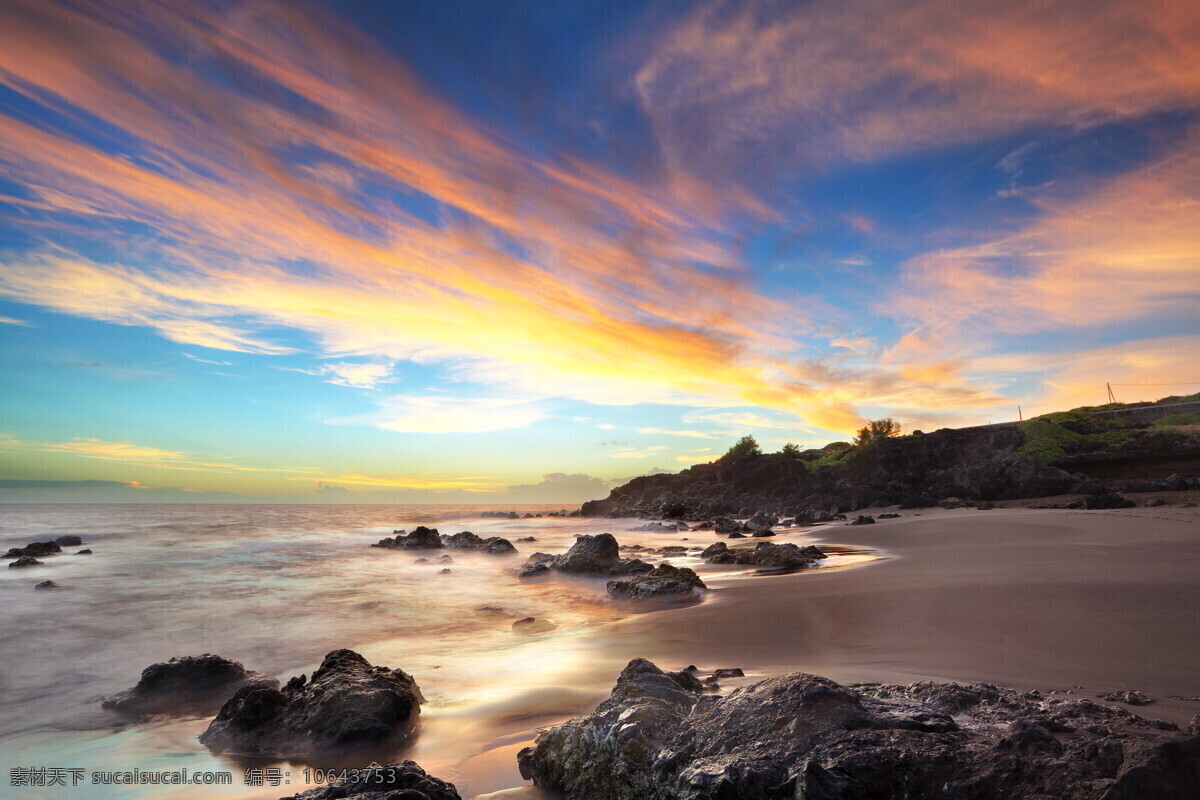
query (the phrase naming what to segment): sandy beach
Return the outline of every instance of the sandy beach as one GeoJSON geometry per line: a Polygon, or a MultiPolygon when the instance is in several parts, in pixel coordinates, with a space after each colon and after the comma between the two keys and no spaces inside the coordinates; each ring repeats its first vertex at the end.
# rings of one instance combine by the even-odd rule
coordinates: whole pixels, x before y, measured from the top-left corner
{"type": "Polygon", "coordinates": [[[1163,507],[1110,511],[1041,511],[1019,508],[901,511],[902,517],[867,526],[828,526],[813,536],[819,542],[879,549],[888,558],[857,568],[748,581],[716,592],[708,602],[688,609],[633,617],[610,630],[606,649],[614,658],[644,656],[670,669],[693,663],[703,668],[741,666],[754,676],[801,670],[842,681],[907,682],[924,679],[989,682],[1020,689],[1068,690],[1085,697],[1120,689],[1137,689],[1159,700],[1139,713],[1184,724],[1200,710],[1200,702],[1171,699],[1200,694],[1200,508],[1163,507]]]}

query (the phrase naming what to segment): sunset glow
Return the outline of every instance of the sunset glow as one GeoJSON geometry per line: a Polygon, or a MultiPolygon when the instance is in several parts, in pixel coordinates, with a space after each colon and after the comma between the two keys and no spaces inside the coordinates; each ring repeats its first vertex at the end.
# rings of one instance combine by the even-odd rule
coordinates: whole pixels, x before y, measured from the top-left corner
{"type": "Polygon", "coordinates": [[[961,4],[907,2],[534,4],[483,15],[435,4],[10,0],[0,6],[0,325],[4,380],[1,500],[455,502],[581,502],[637,474],[711,460],[748,432],[769,450],[845,439],[867,419],[892,415],[909,430],[1009,421],[1019,412],[1105,402],[1105,382],[1126,402],[1200,391],[1200,4],[1188,0],[961,4]]]}

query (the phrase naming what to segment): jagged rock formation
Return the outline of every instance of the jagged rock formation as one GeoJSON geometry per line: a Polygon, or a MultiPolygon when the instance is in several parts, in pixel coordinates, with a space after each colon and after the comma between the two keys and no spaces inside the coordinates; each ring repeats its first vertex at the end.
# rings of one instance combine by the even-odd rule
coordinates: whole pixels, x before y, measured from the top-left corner
{"type": "Polygon", "coordinates": [[[827,557],[818,547],[810,545],[801,547],[793,543],[774,544],[769,542],[759,542],[753,547],[740,547],[730,548],[723,542],[717,542],[705,549],[700,555],[708,563],[750,565],[781,571],[795,571],[813,566],[816,562],[827,557]]]}
{"type": "Polygon", "coordinates": [[[177,657],[165,662],[156,663],[144,668],[137,685],[116,695],[101,699],[101,707],[130,715],[176,715],[215,712],[238,690],[249,684],[277,689],[278,681],[269,676],[246,670],[242,664],[213,654],[177,657]]]}
{"type": "Polygon", "coordinates": [[[580,536],[566,553],[558,556],[545,553],[534,553],[523,566],[520,573],[524,577],[554,571],[569,573],[607,575],[634,575],[652,571],[652,566],[638,559],[621,559],[618,541],[609,533],[580,536]]]}
{"type": "Polygon", "coordinates": [[[199,740],[212,751],[267,755],[283,758],[304,758],[317,754],[364,749],[403,741],[414,725],[424,699],[413,677],[398,669],[371,665],[365,658],[349,649],[331,651],[309,681],[303,675],[291,678],[282,689],[253,683],[240,689],[224,705],[199,740]]]}
{"type": "Polygon", "coordinates": [[[635,601],[666,598],[678,600],[695,600],[700,598],[700,591],[707,588],[694,570],[686,567],[677,567],[667,563],[661,563],[649,572],[624,580],[615,580],[607,582],[607,594],[614,599],[635,601]]]}
{"type": "Polygon", "coordinates": [[[1200,736],[1175,732],[1175,727],[1084,700],[1050,699],[982,684],[963,686],[925,682],[908,686],[843,686],[817,675],[794,674],[762,681],[723,697],[705,696],[644,659],[635,659],[623,670],[611,695],[592,714],[547,731],[517,757],[522,775],[541,787],[564,793],[568,800],[844,800],[915,798],[969,800],[1054,797],[1063,800],[1186,800],[1200,784],[1200,736]]]}

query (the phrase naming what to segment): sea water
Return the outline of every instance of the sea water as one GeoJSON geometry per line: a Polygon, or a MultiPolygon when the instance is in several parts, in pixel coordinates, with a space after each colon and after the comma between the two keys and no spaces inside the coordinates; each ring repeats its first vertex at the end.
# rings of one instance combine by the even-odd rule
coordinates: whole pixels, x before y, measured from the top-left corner
{"type": "MultiPolygon", "coordinates": [[[[563,553],[579,535],[611,532],[624,545],[699,547],[720,539],[711,530],[668,533],[637,530],[645,521],[544,516],[558,506],[509,506],[521,519],[482,518],[480,505],[0,505],[0,546],[7,548],[77,533],[85,544],[42,559],[46,566],[0,570],[0,769],[0,797],[185,799],[279,798],[316,786],[316,768],[343,768],[351,764],[244,760],[211,754],[197,740],[209,717],[159,719],[134,725],[99,706],[99,698],[132,687],[146,665],[182,655],[215,653],[281,679],[312,673],[327,652],[341,647],[356,650],[374,664],[403,669],[415,677],[425,697],[417,733],[393,756],[414,759],[432,774],[455,783],[464,799],[522,784],[514,756],[542,727],[584,712],[605,696],[622,665],[597,648],[598,634],[635,610],[606,600],[605,579],[559,576],[520,580],[518,567],[531,552],[563,553]],[[461,550],[392,550],[368,546],[385,536],[420,523],[450,534],[465,530],[512,540],[521,554],[504,556],[461,550]],[[100,784],[96,779],[146,781],[158,773],[180,776],[233,776],[228,785],[100,784]],[[527,616],[547,621],[554,629],[534,634],[513,631],[512,622],[527,616]],[[43,579],[59,583],[59,590],[34,590],[43,579]],[[49,780],[58,786],[20,786],[49,780]]],[[[695,551],[665,559],[697,569],[716,592],[730,581],[747,578],[749,569],[704,565],[695,551]]],[[[821,569],[861,558],[851,555],[831,558],[821,569]]],[[[804,543],[805,530],[791,529],[786,539],[804,543]]],[[[628,552],[653,563],[664,559],[628,552]]]]}

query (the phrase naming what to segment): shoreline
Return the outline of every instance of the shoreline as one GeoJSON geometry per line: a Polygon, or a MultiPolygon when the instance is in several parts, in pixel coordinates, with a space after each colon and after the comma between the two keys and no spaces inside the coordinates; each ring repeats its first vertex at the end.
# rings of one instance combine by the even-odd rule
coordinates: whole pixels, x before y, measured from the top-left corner
{"type": "Polygon", "coordinates": [[[1126,709],[1185,726],[1200,704],[1167,696],[1200,696],[1200,519],[1200,510],[1168,506],[1109,511],[923,509],[869,526],[827,526],[807,538],[875,549],[886,557],[855,568],[744,581],[721,590],[720,598],[662,615],[640,615],[617,622],[603,634],[605,650],[672,666],[741,667],[759,677],[801,670],[843,682],[981,681],[1021,690],[1061,691],[1103,702],[1095,694],[1135,688],[1157,699],[1153,705],[1126,709]]]}

